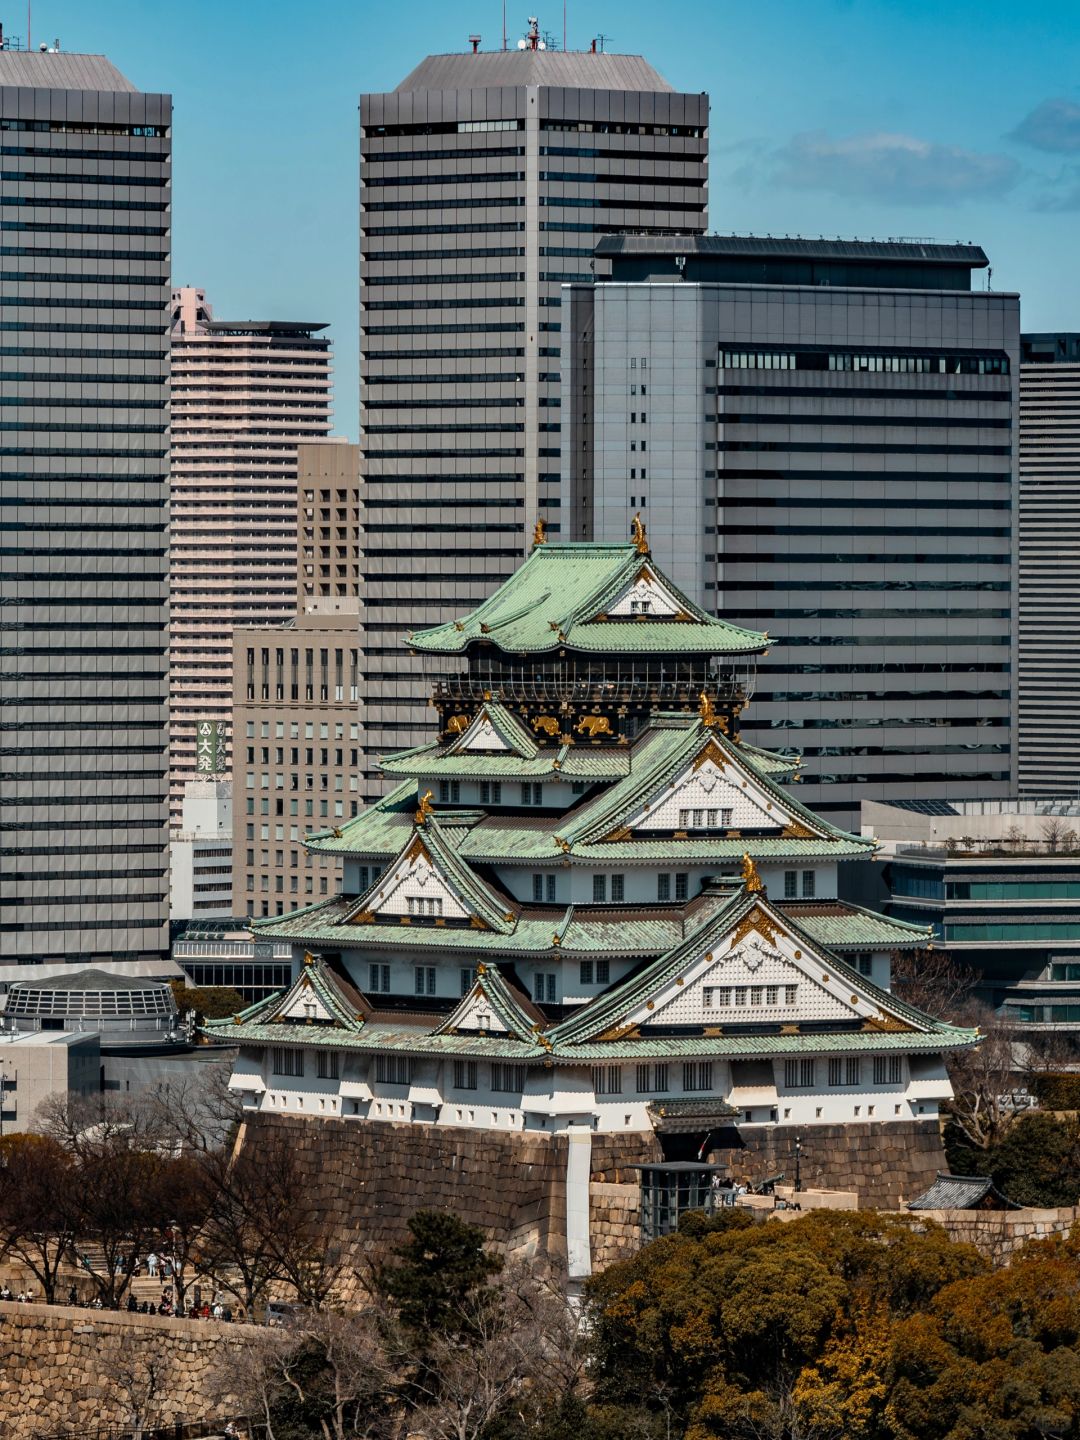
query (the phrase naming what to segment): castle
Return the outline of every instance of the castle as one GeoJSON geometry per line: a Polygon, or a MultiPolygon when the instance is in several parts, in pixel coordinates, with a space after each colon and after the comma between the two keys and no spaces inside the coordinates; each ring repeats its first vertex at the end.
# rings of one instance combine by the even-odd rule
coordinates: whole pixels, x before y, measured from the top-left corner
{"type": "Polygon", "coordinates": [[[744,1147],[776,1127],[810,1136],[816,1127],[933,1128],[950,1089],[944,1057],[977,1037],[916,1010],[889,993],[891,956],[927,944],[927,931],[837,900],[838,866],[872,853],[874,842],[837,829],[792,798],[799,760],[742,743],[738,723],[769,638],[708,615],[677,590],[654,564],[638,519],[631,544],[548,544],[540,524],[526,563],[471,615],[408,637],[412,650],[431,659],[438,738],[381,762],[398,784],[350,822],[308,836],[309,849],[343,856],[342,893],[288,915],[251,921],[256,936],[294,945],[292,988],[206,1029],[241,1046],[231,1083],[250,1112],[553,1135],[637,1134],[671,1160],[703,1155],[733,1129],[744,1147]]]}

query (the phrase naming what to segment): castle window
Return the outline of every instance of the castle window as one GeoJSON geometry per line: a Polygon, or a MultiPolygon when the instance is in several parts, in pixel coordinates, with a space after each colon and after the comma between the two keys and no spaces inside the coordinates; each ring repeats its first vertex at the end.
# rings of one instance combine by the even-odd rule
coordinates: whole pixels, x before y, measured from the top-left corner
{"type": "Polygon", "coordinates": [[[526,1067],[521,1064],[500,1063],[496,1062],[491,1065],[491,1091],[498,1093],[514,1093],[519,1094],[523,1091],[525,1083],[526,1067]]]}
{"type": "Polygon", "coordinates": [[[486,782],[481,782],[480,789],[480,798],[482,804],[496,804],[501,803],[501,782],[486,782]]]}
{"type": "Polygon", "coordinates": [[[746,1006],[748,992],[747,987],[734,987],[734,1003],[737,1008],[742,1008],[746,1006]]]}
{"type": "Polygon", "coordinates": [[[854,1087],[859,1085],[861,1078],[861,1060],[857,1057],[848,1057],[844,1059],[830,1059],[828,1065],[829,1083],[830,1087],[854,1087]]]}
{"type": "Polygon", "coordinates": [[[606,901],[607,897],[607,877],[603,874],[594,874],[592,878],[592,898],[594,903],[601,903],[606,901]]]}
{"type": "Polygon", "coordinates": [[[787,1006],[794,1006],[796,1002],[797,989],[797,985],[788,985],[784,987],[785,995],[784,1004],[787,1006]]]}
{"type": "Polygon", "coordinates": [[[661,1093],[667,1093],[669,1089],[669,1067],[667,1063],[648,1063],[636,1065],[636,1089],[638,1094],[661,1093]]]}
{"type": "Polygon", "coordinates": [[[771,1006],[778,1004],[779,986],[766,986],[766,1003],[771,1006]]]}
{"type": "Polygon", "coordinates": [[[534,974],[534,1002],[554,1004],[556,997],[556,975],[552,973],[539,973],[534,974]]]}
{"type": "Polygon", "coordinates": [[[369,967],[369,991],[374,992],[388,993],[390,989],[390,964],[381,964],[371,963],[369,967]]]}
{"type": "Polygon", "coordinates": [[[526,782],[521,784],[521,804],[526,805],[541,805],[543,801],[543,788],[541,782],[534,783],[526,782]]]}
{"type": "Polygon", "coordinates": [[[784,899],[795,899],[798,895],[798,872],[793,870],[784,872],[784,899]]]}
{"type": "Polygon", "coordinates": [[[803,898],[813,898],[815,894],[815,882],[816,876],[814,870],[807,870],[802,872],[802,894],[803,898]]]}
{"type": "Polygon", "coordinates": [[[272,1070],[274,1075],[304,1077],[304,1051],[287,1047],[272,1047],[272,1070]]]}
{"type": "Polygon", "coordinates": [[[730,1008],[732,996],[731,987],[703,987],[703,1004],[705,1009],[722,1008],[730,1008]]]}
{"type": "Polygon", "coordinates": [[[472,1060],[465,1061],[456,1059],[453,1064],[453,1084],[455,1089],[462,1090],[477,1090],[478,1072],[477,1062],[472,1060]]]}
{"type": "Polygon", "coordinates": [[[622,1095],[622,1067],[615,1065],[601,1065],[592,1067],[592,1078],[595,1095],[622,1095]]]}
{"type": "Polygon", "coordinates": [[[683,1091],[688,1092],[702,1092],[711,1091],[713,1086],[713,1066],[711,1061],[697,1061],[683,1063],[683,1091]]]}
{"type": "Polygon", "coordinates": [[[544,893],[544,877],[540,874],[534,874],[532,878],[533,896],[534,902],[542,902],[544,893]]]}
{"type": "Polygon", "coordinates": [[[611,877],[611,897],[612,901],[623,901],[625,887],[623,874],[613,874],[611,877]]]}
{"type": "Polygon", "coordinates": [[[460,972],[460,993],[463,997],[469,993],[472,988],[473,982],[475,978],[475,973],[473,969],[469,967],[461,967],[460,972]]]}
{"type": "Polygon", "coordinates": [[[375,1059],[375,1079],[379,1083],[408,1086],[412,1082],[413,1062],[411,1056],[377,1055],[375,1059]]]}
{"type": "Polygon", "coordinates": [[[786,1059],[784,1067],[784,1083],[786,1089],[808,1089],[813,1088],[815,1081],[815,1063],[813,1059],[804,1059],[786,1059]]]}
{"type": "Polygon", "coordinates": [[[415,992],[417,996],[436,994],[436,966],[416,966],[415,971],[415,992]]]}
{"type": "Polygon", "coordinates": [[[608,984],[610,975],[610,962],[605,959],[595,961],[595,966],[596,982],[599,984],[608,984]]]}
{"type": "Polygon", "coordinates": [[[550,873],[546,878],[547,902],[554,903],[556,899],[556,876],[550,873]]]}
{"type": "Polygon", "coordinates": [[[590,960],[585,960],[580,962],[579,967],[579,983],[583,985],[592,985],[594,982],[594,962],[590,960]]]}
{"type": "Polygon", "coordinates": [[[632,614],[648,614],[651,610],[651,601],[646,600],[634,601],[630,601],[630,609],[632,614]]]}
{"type": "Polygon", "coordinates": [[[902,1058],[897,1056],[888,1057],[874,1057],[873,1064],[873,1081],[875,1085],[896,1084],[902,1083],[902,1058]]]}
{"type": "Polygon", "coordinates": [[[671,900],[671,878],[670,874],[662,873],[657,875],[657,899],[662,902],[671,900]]]}
{"type": "Polygon", "coordinates": [[[460,781],[441,780],[439,783],[440,803],[447,804],[455,804],[460,802],[460,781]]]}
{"type": "Polygon", "coordinates": [[[333,1051],[318,1051],[317,1056],[317,1074],[319,1079],[339,1079],[340,1056],[339,1052],[333,1051]]]}
{"type": "Polygon", "coordinates": [[[857,955],[853,958],[861,976],[870,977],[872,974],[872,959],[870,954],[865,952],[857,955]]]}
{"type": "Polygon", "coordinates": [[[685,901],[688,897],[688,874],[685,872],[677,872],[675,876],[675,899],[685,901]]]}

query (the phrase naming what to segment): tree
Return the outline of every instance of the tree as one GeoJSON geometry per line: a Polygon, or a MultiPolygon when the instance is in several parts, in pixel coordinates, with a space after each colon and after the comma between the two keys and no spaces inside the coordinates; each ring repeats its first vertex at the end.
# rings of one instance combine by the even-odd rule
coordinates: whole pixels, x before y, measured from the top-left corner
{"type": "Polygon", "coordinates": [[[164,1160],[156,1176],[157,1199],[160,1206],[157,1246],[171,1260],[177,1304],[184,1309],[187,1289],[201,1254],[202,1235],[212,1207],[213,1195],[206,1183],[205,1167],[195,1159],[182,1155],[164,1160]]]}
{"type": "Polygon", "coordinates": [[[72,1249],[78,1223],[77,1180],[72,1159],[59,1143],[49,1137],[22,1133],[0,1138],[0,1254],[18,1259],[30,1270],[40,1284],[47,1304],[55,1302],[60,1268],[72,1249]]]}
{"type": "Polygon", "coordinates": [[[894,993],[902,1000],[938,1018],[954,1022],[970,1010],[975,976],[972,970],[943,951],[927,947],[919,950],[898,952],[893,960],[891,970],[891,986],[894,993]]]}
{"type": "Polygon", "coordinates": [[[1075,1115],[1061,1115],[1040,1111],[1021,1113],[997,1141],[982,1149],[973,1148],[952,1126],[946,1128],[946,1155],[952,1172],[988,1174],[999,1190],[1018,1204],[1040,1207],[1073,1206],[1080,1202],[1080,1119],[1075,1115]]]}
{"type": "Polygon", "coordinates": [[[201,987],[189,986],[183,980],[175,979],[169,982],[178,1010],[182,1016],[189,1011],[194,1011],[197,1025],[206,1020],[227,1019],[245,1008],[245,1002],[238,991],[229,987],[201,987]]]}
{"type": "Polygon", "coordinates": [[[378,1280],[379,1288],[396,1303],[402,1323],[414,1333],[431,1336],[458,1333],[467,1316],[475,1317],[475,1310],[466,1307],[466,1301],[503,1268],[501,1259],[484,1251],[485,1236],[481,1229],[446,1211],[418,1210],[407,1222],[412,1238],[395,1251],[401,1263],[383,1269],[378,1280]]]}
{"type": "Polygon", "coordinates": [[[1048,854],[1054,854],[1065,848],[1065,837],[1069,832],[1069,828],[1061,817],[1049,816],[1042,823],[1040,827],[1044,846],[1048,854]]]}
{"type": "Polygon", "coordinates": [[[949,1063],[949,1072],[954,1094],[947,1107],[949,1122],[957,1134],[975,1151],[986,1151],[1001,1141],[1017,1114],[1009,1097],[1014,1085],[1016,1031],[1010,1023],[988,1009],[972,1006],[968,1013],[968,1020],[977,1023],[982,1035],[976,1045],[953,1053],[949,1063]]]}
{"type": "Polygon", "coordinates": [[[284,1275],[274,1239],[276,1230],[289,1224],[289,1210],[274,1211],[260,1158],[251,1147],[244,1147],[234,1157],[220,1151],[204,1153],[200,1167],[211,1198],[209,1214],[200,1238],[202,1262],[208,1272],[214,1274],[219,1284],[236,1296],[251,1314],[273,1281],[284,1275]]]}

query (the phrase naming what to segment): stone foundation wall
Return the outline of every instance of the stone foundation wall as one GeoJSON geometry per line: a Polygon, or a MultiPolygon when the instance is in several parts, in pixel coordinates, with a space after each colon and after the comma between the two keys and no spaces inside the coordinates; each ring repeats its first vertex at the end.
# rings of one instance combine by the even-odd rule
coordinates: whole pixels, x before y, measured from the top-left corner
{"type": "Polygon", "coordinates": [[[928,1188],[938,1171],[947,1169],[937,1120],[797,1127],[781,1126],[742,1129],[743,1145],[738,1148],[721,1148],[710,1151],[709,1160],[728,1165],[738,1183],[754,1184],[783,1171],[788,1182],[795,1181],[795,1140],[801,1140],[800,1181],[807,1188],[857,1192],[859,1208],[896,1209],[928,1188]]]}
{"type": "Polygon", "coordinates": [[[1014,1211],[975,1211],[949,1210],[917,1212],[920,1218],[924,1216],[942,1225],[954,1240],[973,1244],[997,1266],[1007,1264],[1016,1250],[1029,1241],[1067,1234],[1080,1219],[1080,1207],[1064,1207],[1055,1209],[1025,1209],[1014,1211]]]}
{"type": "Polygon", "coordinates": [[[137,1414],[157,1424],[202,1421],[223,1425],[234,1416],[232,1396],[222,1393],[218,1370],[227,1348],[241,1340],[250,1327],[0,1301],[0,1437],[4,1440],[30,1440],[35,1433],[63,1432],[74,1437],[111,1426],[128,1425],[137,1414]]]}

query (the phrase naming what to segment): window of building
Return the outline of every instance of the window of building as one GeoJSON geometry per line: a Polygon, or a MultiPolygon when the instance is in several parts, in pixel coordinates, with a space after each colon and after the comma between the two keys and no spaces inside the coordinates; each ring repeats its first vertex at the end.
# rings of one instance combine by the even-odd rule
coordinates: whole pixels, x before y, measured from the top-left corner
{"type": "Polygon", "coordinates": [[[683,1089],[686,1093],[711,1091],[713,1087],[713,1065],[711,1061],[694,1061],[683,1063],[683,1089]]]}
{"type": "Polygon", "coordinates": [[[859,1085],[861,1077],[861,1060],[857,1057],[848,1057],[843,1059],[839,1058],[830,1059],[828,1063],[828,1075],[830,1087],[855,1087],[859,1085]]]}
{"type": "Polygon", "coordinates": [[[784,1060],[784,1083],[786,1089],[809,1089],[814,1087],[815,1081],[815,1063],[813,1059],[797,1058],[784,1060]]]}
{"type": "Polygon", "coordinates": [[[667,1063],[645,1063],[636,1066],[636,1090],[638,1094],[668,1093],[669,1088],[669,1067],[667,1063]]]}
{"type": "Polygon", "coordinates": [[[606,901],[607,897],[607,877],[603,874],[594,874],[592,877],[592,898],[594,903],[601,903],[606,901]]]}
{"type": "Polygon", "coordinates": [[[595,962],[595,973],[596,983],[605,985],[609,983],[610,969],[610,962],[606,959],[600,959],[595,962]]]}
{"type": "Polygon", "coordinates": [[[630,609],[632,614],[640,614],[644,615],[651,613],[651,601],[647,600],[642,600],[638,601],[632,600],[630,603],[630,609]]]}
{"type": "Polygon", "coordinates": [[[478,1068],[477,1062],[473,1060],[454,1060],[453,1065],[453,1084],[455,1089],[462,1090],[477,1090],[478,1068]]]}
{"type": "Polygon", "coordinates": [[[496,804],[501,803],[501,782],[486,782],[481,782],[480,790],[481,804],[496,804]]]}
{"type": "Polygon", "coordinates": [[[663,902],[670,901],[671,895],[671,875],[663,872],[657,875],[657,900],[663,902]]]}
{"type": "Polygon", "coordinates": [[[532,878],[533,892],[533,900],[537,902],[542,902],[544,893],[544,876],[535,873],[532,878]]]}
{"type": "Polygon", "coordinates": [[[688,897],[688,874],[685,872],[677,872],[675,876],[675,897],[676,901],[685,901],[688,897]]]}
{"type": "Polygon", "coordinates": [[[736,1008],[745,1008],[747,1004],[748,994],[748,987],[742,986],[737,986],[733,988],[734,1004],[736,1008]]]}
{"type": "Polygon", "coordinates": [[[548,903],[554,903],[556,899],[556,877],[553,873],[546,876],[546,897],[548,903]]]}
{"type": "Polygon", "coordinates": [[[369,991],[379,993],[388,993],[390,989],[390,965],[386,964],[370,963],[369,968],[369,991]]]}
{"type": "Polygon", "coordinates": [[[304,1076],[304,1054],[303,1050],[286,1047],[272,1047],[272,1070],[274,1075],[300,1077],[304,1076]]]}
{"type": "Polygon", "coordinates": [[[521,786],[521,804],[526,805],[541,805],[543,801],[543,788],[541,783],[524,782],[521,786]]]}
{"type": "Polygon", "coordinates": [[[602,1065],[592,1067],[592,1080],[595,1095],[620,1095],[622,1091],[622,1067],[615,1065],[602,1065]]]}
{"type": "Polygon", "coordinates": [[[464,996],[469,993],[476,977],[475,972],[471,967],[461,967],[459,979],[460,983],[460,995],[464,996]]]}
{"type": "Polygon", "coordinates": [[[866,952],[857,954],[854,958],[854,962],[860,975],[868,977],[872,976],[872,957],[870,953],[866,952]]]}
{"type": "Polygon", "coordinates": [[[711,987],[705,986],[702,991],[703,999],[703,1005],[704,1009],[727,1008],[731,1006],[732,992],[731,987],[711,987]]]}
{"type": "Polygon", "coordinates": [[[796,1002],[797,990],[797,985],[792,984],[784,986],[784,1004],[787,1006],[794,1006],[796,1002]]]}
{"type": "Polygon", "coordinates": [[[534,1000],[538,1003],[554,1004],[556,997],[556,975],[552,973],[543,973],[537,972],[534,976],[534,1000]]]}
{"type": "Polygon", "coordinates": [[[591,960],[584,960],[579,963],[579,983],[582,985],[592,985],[594,982],[594,962],[591,960]]]}
{"type": "Polygon", "coordinates": [[[878,1085],[896,1085],[902,1083],[903,1073],[903,1066],[902,1057],[896,1056],[874,1057],[873,1064],[873,1084],[878,1085]]]}
{"type": "Polygon", "coordinates": [[[411,1056],[377,1055],[375,1059],[375,1078],[378,1083],[406,1086],[412,1083],[413,1063],[411,1056]]]}
{"type": "Polygon", "coordinates": [[[439,784],[440,796],[440,803],[447,804],[455,804],[460,802],[460,781],[441,780],[439,784]]]}
{"type": "Polygon", "coordinates": [[[796,899],[798,896],[798,872],[793,870],[784,871],[784,899],[796,899]]]}
{"type": "Polygon", "coordinates": [[[340,1054],[336,1051],[318,1051],[317,1056],[317,1074],[319,1079],[338,1079],[340,1074],[339,1068],[340,1064],[340,1054]]]}
{"type": "Polygon", "coordinates": [[[414,993],[418,996],[429,995],[436,995],[436,966],[416,966],[414,972],[414,993]]]}
{"type": "Polygon", "coordinates": [[[816,872],[812,870],[804,870],[802,873],[802,898],[813,898],[815,894],[815,890],[816,872]]]}
{"type": "Polygon", "coordinates": [[[611,877],[611,900],[620,902],[624,900],[625,888],[625,878],[623,874],[613,874],[611,877]]]}
{"type": "Polygon", "coordinates": [[[496,1093],[520,1094],[523,1090],[525,1085],[526,1067],[522,1064],[515,1064],[500,1062],[496,1062],[491,1065],[491,1090],[496,1093]]]}

